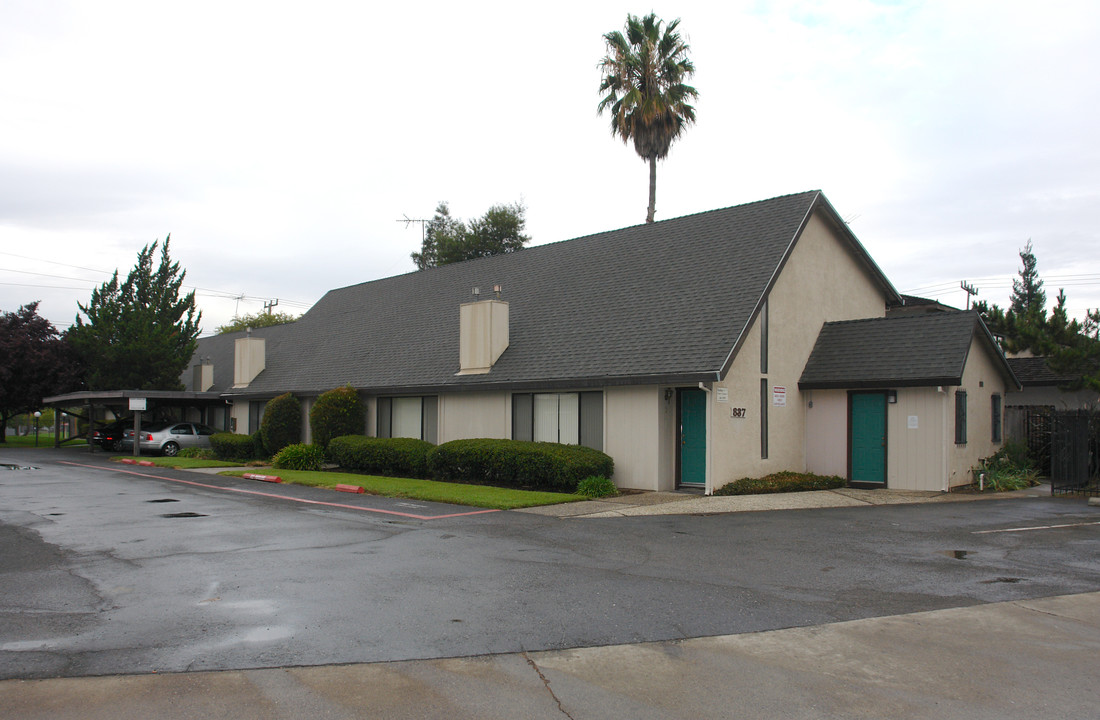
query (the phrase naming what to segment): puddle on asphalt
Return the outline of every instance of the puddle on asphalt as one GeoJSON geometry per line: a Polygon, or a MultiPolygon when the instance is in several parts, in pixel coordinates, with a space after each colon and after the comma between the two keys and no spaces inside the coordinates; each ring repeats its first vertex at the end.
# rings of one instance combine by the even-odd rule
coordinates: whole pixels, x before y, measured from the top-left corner
{"type": "Polygon", "coordinates": [[[179,502],[179,499],[169,498],[163,498],[159,499],[148,500],[147,502],[152,503],[164,503],[179,502]]]}
{"type": "Polygon", "coordinates": [[[181,512],[177,513],[162,514],[161,517],[166,518],[188,518],[205,517],[208,515],[199,513],[189,512],[181,512]]]}
{"type": "Polygon", "coordinates": [[[955,559],[962,560],[966,559],[969,554],[971,554],[971,551],[959,550],[947,550],[941,551],[941,555],[942,554],[955,559]]]}

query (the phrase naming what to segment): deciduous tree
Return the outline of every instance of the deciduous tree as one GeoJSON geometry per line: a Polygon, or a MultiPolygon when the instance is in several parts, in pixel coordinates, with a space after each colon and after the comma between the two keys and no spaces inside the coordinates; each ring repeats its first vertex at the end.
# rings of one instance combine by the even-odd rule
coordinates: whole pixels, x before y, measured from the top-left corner
{"type": "Polygon", "coordinates": [[[30,413],[41,408],[43,398],[75,389],[77,384],[76,367],[69,349],[52,323],[37,314],[38,301],[23,306],[17,311],[0,314],[0,442],[6,442],[6,428],[10,419],[23,413],[30,413]]]}
{"type": "Polygon", "coordinates": [[[525,206],[521,203],[493,205],[483,216],[467,223],[451,215],[448,204],[442,201],[437,207],[435,216],[426,225],[421,252],[410,255],[418,269],[422,270],[432,267],[521,250],[531,240],[525,233],[525,206]]]}
{"type": "Polygon", "coordinates": [[[242,331],[248,328],[256,328],[267,327],[289,323],[296,321],[299,317],[290,313],[280,312],[269,313],[264,311],[233,318],[231,322],[217,327],[215,333],[220,334],[242,331]]]}

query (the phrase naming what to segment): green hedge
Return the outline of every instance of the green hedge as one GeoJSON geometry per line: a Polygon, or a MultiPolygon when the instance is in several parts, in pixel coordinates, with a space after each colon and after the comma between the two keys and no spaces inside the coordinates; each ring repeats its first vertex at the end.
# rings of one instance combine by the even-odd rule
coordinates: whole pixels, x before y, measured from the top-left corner
{"type": "Polygon", "coordinates": [[[343,468],[371,474],[395,477],[428,478],[427,456],[434,447],[431,443],[422,440],[409,438],[376,438],[359,435],[344,435],[331,440],[327,449],[327,458],[343,468]]]}
{"type": "Polygon", "coordinates": [[[212,435],[210,439],[212,447],[217,458],[223,460],[249,461],[263,457],[263,451],[260,445],[258,435],[247,435],[224,432],[212,435]]]}
{"type": "Polygon", "coordinates": [[[322,393],[317,399],[310,411],[310,424],[313,442],[326,448],[333,438],[346,435],[362,434],[365,429],[365,409],[357,391],[349,385],[322,393]]]}
{"type": "Polygon", "coordinates": [[[267,454],[274,455],[287,446],[301,442],[301,402],[290,392],[276,397],[267,403],[259,430],[263,445],[267,454]]]}
{"type": "Polygon", "coordinates": [[[847,486],[845,478],[837,476],[822,476],[809,473],[801,473],[790,471],[781,471],[759,478],[743,478],[730,482],[714,491],[714,495],[723,496],[778,493],[817,490],[835,489],[847,486]]]}
{"type": "Polygon", "coordinates": [[[428,469],[434,479],[442,481],[524,488],[542,489],[574,493],[581,481],[591,476],[612,477],[614,460],[604,453],[582,446],[498,439],[469,439],[452,441],[437,447],[428,454],[428,469]]]}

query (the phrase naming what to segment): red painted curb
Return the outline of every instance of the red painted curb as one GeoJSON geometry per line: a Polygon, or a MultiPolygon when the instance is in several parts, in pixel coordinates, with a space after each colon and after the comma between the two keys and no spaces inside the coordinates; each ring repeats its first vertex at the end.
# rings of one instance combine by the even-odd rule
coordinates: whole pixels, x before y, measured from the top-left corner
{"type": "Polygon", "coordinates": [[[135,460],[131,458],[122,458],[119,462],[126,464],[136,465],[138,461],[135,460]]]}
{"type": "Polygon", "coordinates": [[[261,481],[275,483],[281,483],[282,481],[280,477],[253,473],[246,473],[241,476],[246,479],[260,480],[261,481]]]}
{"type": "Polygon", "coordinates": [[[359,494],[365,492],[364,488],[360,486],[344,484],[337,484],[334,489],[341,492],[355,493],[359,494]]]}
{"type": "Polygon", "coordinates": [[[138,461],[137,464],[141,466],[151,467],[155,467],[156,463],[152,461],[138,461]]]}

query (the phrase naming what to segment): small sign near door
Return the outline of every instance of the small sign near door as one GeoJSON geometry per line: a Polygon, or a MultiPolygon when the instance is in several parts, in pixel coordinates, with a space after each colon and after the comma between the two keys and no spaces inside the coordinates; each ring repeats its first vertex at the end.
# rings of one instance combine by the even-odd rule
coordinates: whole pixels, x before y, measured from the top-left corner
{"type": "Polygon", "coordinates": [[[778,407],[785,407],[786,403],[786,391],[785,386],[773,386],[772,392],[773,396],[772,405],[778,407]]]}
{"type": "Polygon", "coordinates": [[[728,403],[728,388],[722,387],[716,388],[716,401],[719,403],[728,403]]]}

